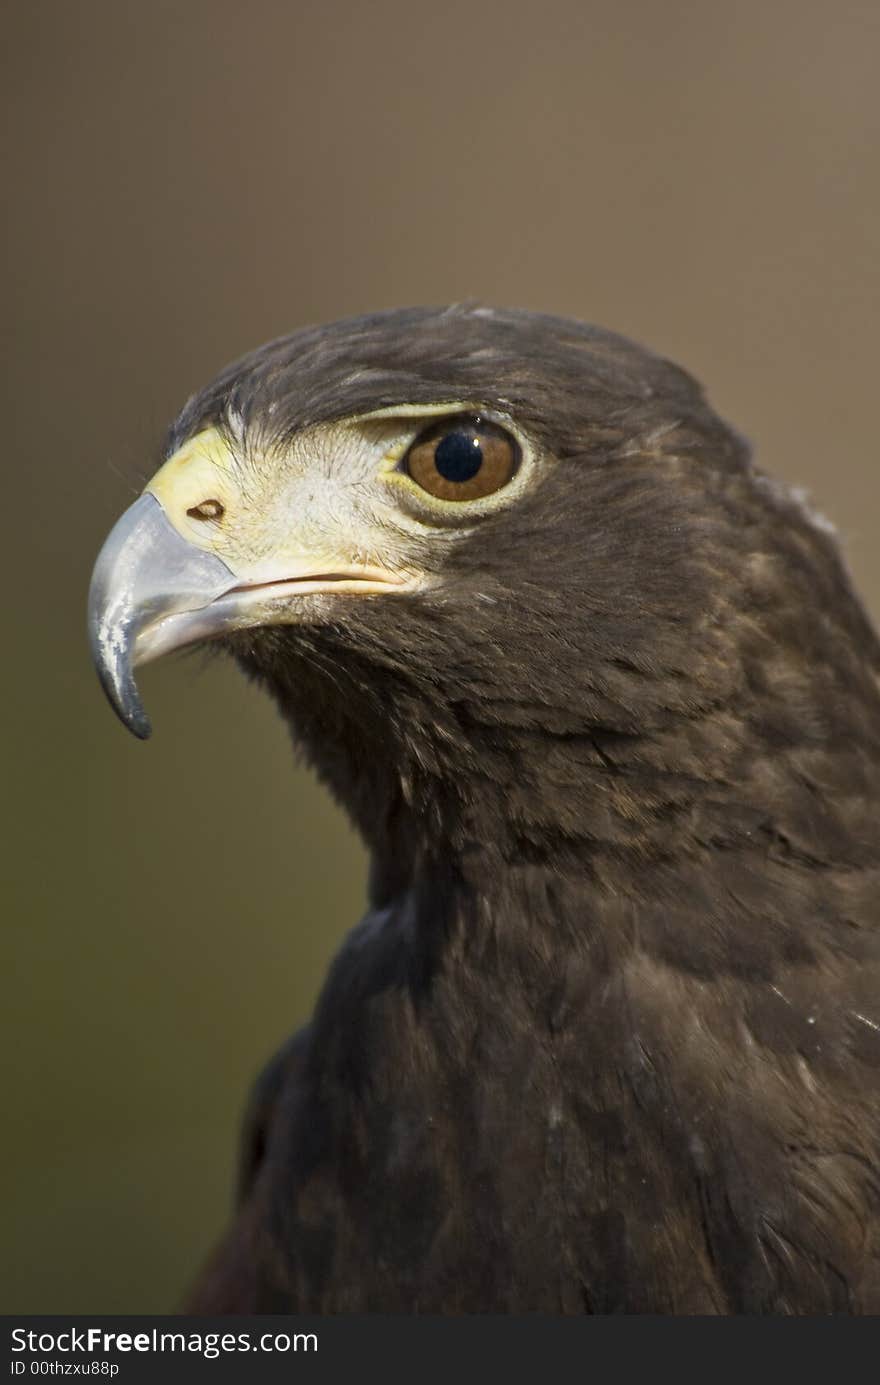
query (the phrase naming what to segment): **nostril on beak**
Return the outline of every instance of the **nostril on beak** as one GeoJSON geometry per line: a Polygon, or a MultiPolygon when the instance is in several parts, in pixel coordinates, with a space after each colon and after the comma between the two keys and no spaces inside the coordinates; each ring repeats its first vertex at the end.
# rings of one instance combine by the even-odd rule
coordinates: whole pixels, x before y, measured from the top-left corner
{"type": "Polygon", "coordinates": [[[218,499],[207,499],[197,505],[188,509],[186,513],[191,518],[199,520],[218,520],[222,518],[224,513],[224,507],[218,499]]]}

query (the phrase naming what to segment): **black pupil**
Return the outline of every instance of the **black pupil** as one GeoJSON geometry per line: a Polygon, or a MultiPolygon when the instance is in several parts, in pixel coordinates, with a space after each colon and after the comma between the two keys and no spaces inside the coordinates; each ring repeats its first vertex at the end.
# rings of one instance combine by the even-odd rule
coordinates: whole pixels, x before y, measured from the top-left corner
{"type": "Polygon", "coordinates": [[[454,431],[445,435],[437,444],[434,455],[435,466],[441,477],[450,482],[461,483],[471,480],[480,470],[483,460],[482,450],[478,439],[472,432],[454,431]]]}

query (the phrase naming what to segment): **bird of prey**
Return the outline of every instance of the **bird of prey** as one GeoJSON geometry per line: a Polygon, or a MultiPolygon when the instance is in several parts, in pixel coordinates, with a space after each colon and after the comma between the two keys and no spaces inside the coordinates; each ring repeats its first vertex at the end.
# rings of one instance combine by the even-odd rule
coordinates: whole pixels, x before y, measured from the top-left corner
{"type": "Polygon", "coordinates": [[[297,332],[245,356],[187,403],[171,431],[166,461],[105,542],[89,596],[93,651],[106,692],[128,727],[149,734],[132,668],[180,646],[212,640],[267,690],[320,777],[350,814],[372,854],[369,911],[340,950],[308,1026],[267,1067],[246,1116],[237,1214],[189,1301],[194,1312],[880,1313],[880,645],[852,587],[828,524],[752,464],[748,448],[681,369],[616,335],[572,320],[472,305],[384,312],[297,332]]]}

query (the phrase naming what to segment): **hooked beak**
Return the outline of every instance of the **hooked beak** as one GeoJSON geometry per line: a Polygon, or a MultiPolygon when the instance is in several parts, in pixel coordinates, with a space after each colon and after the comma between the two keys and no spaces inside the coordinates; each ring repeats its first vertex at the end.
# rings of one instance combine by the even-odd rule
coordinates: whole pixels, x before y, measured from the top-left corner
{"type": "Polygon", "coordinates": [[[260,571],[259,580],[245,580],[217,556],[187,541],[172,524],[157,496],[145,492],[120,518],[101,549],[93,572],[88,599],[88,626],[92,654],[101,684],[116,714],[137,738],[147,739],[152,730],[134,679],[134,668],[172,650],[217,637],[230,630],[278,621],[281,598],[325,591],[371,593],[405,585],[404,579],[382,568],[357,567],[331,572],[316,571],[314,562],[288,562],[283,572],[260,571]]]}
{"type": "Polygon", "coordinates": [[[138,737],[145,740],[151,733],[151,725],[142,704],[133,675],[134,666],[150,657],[151,634],[154,641],[164,621],[177,615],[194,621],[214,600],[236,586],[237,578],[221,559],[190,544],[173,528],[157,498],[145,493],[122,515],[103,545],[94,568],[88,597],[88,627],[92,654],[103,689],[122,722],[138,737]]]}

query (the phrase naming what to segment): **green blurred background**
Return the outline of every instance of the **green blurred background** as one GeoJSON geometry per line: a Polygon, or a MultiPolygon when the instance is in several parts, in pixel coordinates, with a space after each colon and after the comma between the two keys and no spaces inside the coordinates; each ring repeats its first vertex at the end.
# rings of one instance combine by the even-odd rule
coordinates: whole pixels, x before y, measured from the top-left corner
{"type": "Polygon", "coordinates": [[[242,350],[296,326],[378,307],[472,297],[581,316],[621,330],[680,360],[706,381],[715,403],[756,441],[763,465],[806,487],[839,526],[863,592],[880,611],[880,557],[876,538],[880,203],[880,10],[875,3],[625,3],[268,3],[264,0],[47,0],[6,6],[7,396],[2,508],[5,575],[3,970],[5,1312],[163,1311],[173,1306],[226,1217],[240,1106],[252,1076],[281,1039],[308,1014],[331,954],[363,905],[365,858],[340,815],[298,767],[272,710],[228,669],[185,658],[148,670],[141,681],[157,732],[148,746],[128,738],[105,705],[89,665],[83,627],[89,569],[106,531],[155,466],[164,427],[186,396],[242,350]]]}

